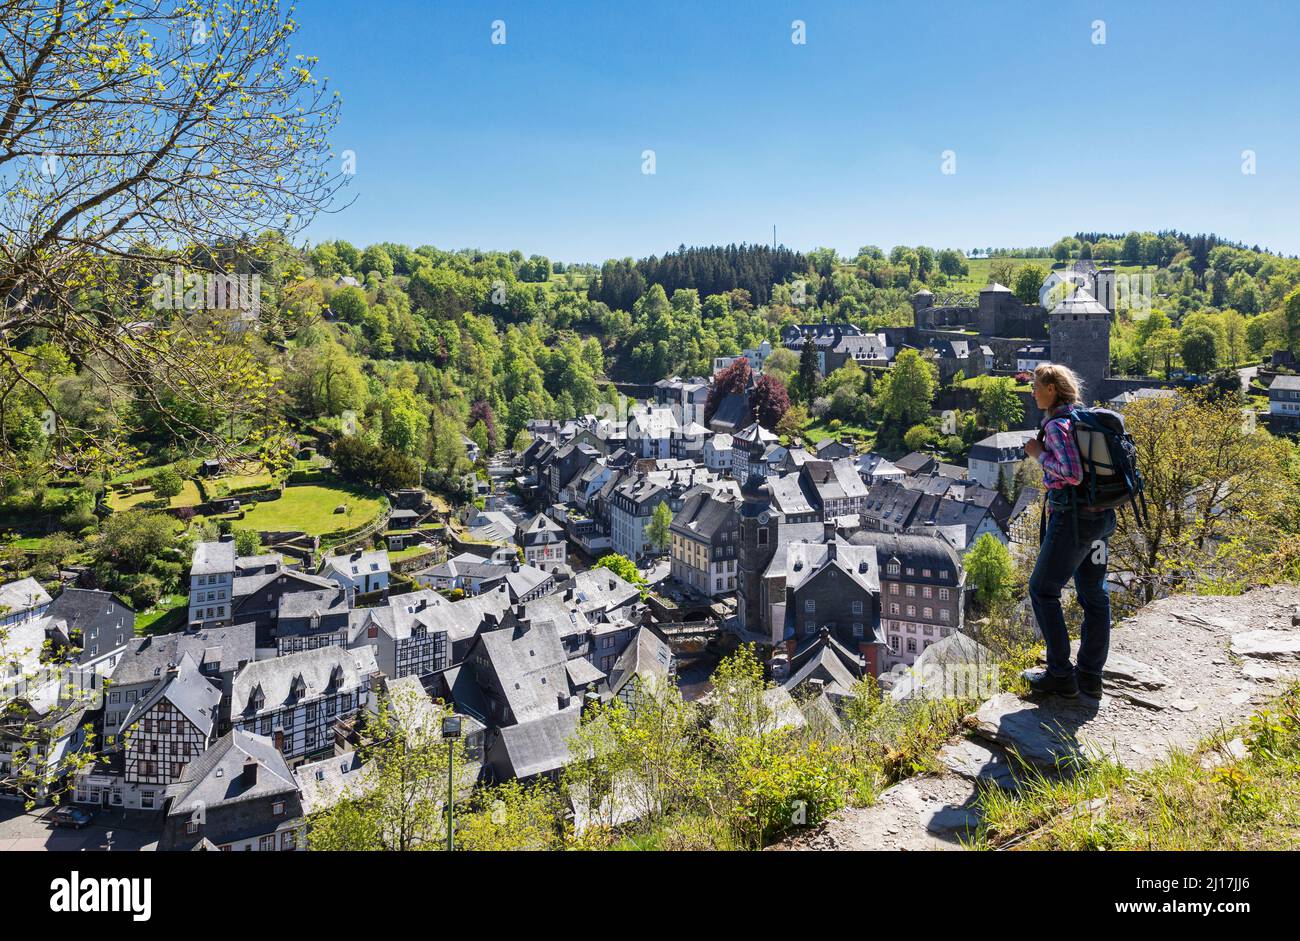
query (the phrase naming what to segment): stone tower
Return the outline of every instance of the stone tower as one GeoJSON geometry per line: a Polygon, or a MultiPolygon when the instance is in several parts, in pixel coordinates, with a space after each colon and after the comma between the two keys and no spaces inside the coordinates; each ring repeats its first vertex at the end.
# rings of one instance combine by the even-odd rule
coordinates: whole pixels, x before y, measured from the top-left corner
{"type": "Polygon", "coordinates": [[[747,478],[742,487],[742,501],[739,511],[739,529],[737,615],[742,629],[754,631],[763,630],[765,619],[762,615],[762,576],[775,552],[777,521],[770,508],[771,491],[764,477],[754,474],[747,478]]]}
{"type": "Polygon", "coordinates": [[[1110,339],[1111,313],[1086,290],[1080,289],[1051,310],[1048,318],[1052,361],[1068,366],[1078,374],[1084,383],[1083,398],[1088,405],[1105,398],[1104,383],[1110,372],[1110,339]]]}

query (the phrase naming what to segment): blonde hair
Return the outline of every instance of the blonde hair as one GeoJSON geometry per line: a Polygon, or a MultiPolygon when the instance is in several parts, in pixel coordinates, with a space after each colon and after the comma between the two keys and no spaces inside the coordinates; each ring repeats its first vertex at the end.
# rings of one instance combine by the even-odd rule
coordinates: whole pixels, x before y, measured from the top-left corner
{"type": "Polygon", "coordinates": [[[1081,403],[1083,396],[1083,383],[1077,374],[1067,366],[1054,363],[1043,363],[1034,368],[1034,379],[1041,386],[1052,384],[1057,390],[1057,405],[1065,404],[1070,405],[1081,403]]]}

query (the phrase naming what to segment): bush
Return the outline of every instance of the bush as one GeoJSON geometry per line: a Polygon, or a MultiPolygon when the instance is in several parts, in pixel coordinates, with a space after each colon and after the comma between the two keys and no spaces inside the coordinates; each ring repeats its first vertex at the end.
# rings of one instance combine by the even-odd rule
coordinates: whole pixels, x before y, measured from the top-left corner
{"type": "Polygon", "coordinates": [[[128,590],[128,595],[133,607],[139,612],[152,607],[158,602],[162,594],[162,586],[158,579],[151,575],[142,575],[133,581],[128,590]]]}

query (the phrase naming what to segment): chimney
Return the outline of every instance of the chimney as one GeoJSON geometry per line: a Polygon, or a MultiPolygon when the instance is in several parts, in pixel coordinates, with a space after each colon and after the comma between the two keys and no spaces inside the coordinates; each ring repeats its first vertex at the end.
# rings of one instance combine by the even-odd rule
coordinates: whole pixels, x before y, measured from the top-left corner
{"type": "Polygon", "coordinates": [[[825,543],[832,543],[836,535],[836,524],[831,520],[824,521],[824,531],[823,538],[825,543]]]}
{"type": "Polygon", "coordinates": [[[837,546],[833,536],[827,543],[827,559],[830,561],[834,561],[837,557],[837,546]]]}
{"type": "Polygon", "coordinates": [[[568,602],[573,600],[573,588],[571,587],[566,589],[563,596],[563,600],[568,602]]]}
{"type": "Polygon", "coordinates": [[[258,762],[250,756],[245,761],[243,765],[241,780],[242,784],[245,789],[249,788],[256,784],[258,772],[258,762]]]}
{"type": "Polygon", "coordinates": [[[569,707],[571,700],[570,694],[566,691],[557,691],[557,697],[558,707],[563,710],[569,707]]]}

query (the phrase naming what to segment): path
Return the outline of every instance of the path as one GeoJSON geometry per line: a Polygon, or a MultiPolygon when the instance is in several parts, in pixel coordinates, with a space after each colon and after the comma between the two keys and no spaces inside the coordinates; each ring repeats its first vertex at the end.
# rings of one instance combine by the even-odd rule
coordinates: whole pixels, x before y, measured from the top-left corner
{"type": "Polygon", "coordinates": [[[1074,702],[1056,697],[1028,700],[1006,693],[991,698],[964,720],[971,736],[945,746],[938,757],[947,770],[943,775],[914,778],[887,789],[872,807],[847,809],[824,824],[793,837],[773,849],[960,849],[959,840],[977,824],[976,780],[983,780],[1014,791],[1016,778],[1009,750],[1046,773],[1057,773],[1091,757],[1107,755],[1135,771],[1153,766],[1172,749],[1188,750],[1215,733],[1241,723],[1300,676],[1300,585],[1256,589],[1236,597],[1182,596],[1158,600],[1115,628],[1100,701],[1082,695],[1074,702]]]}

